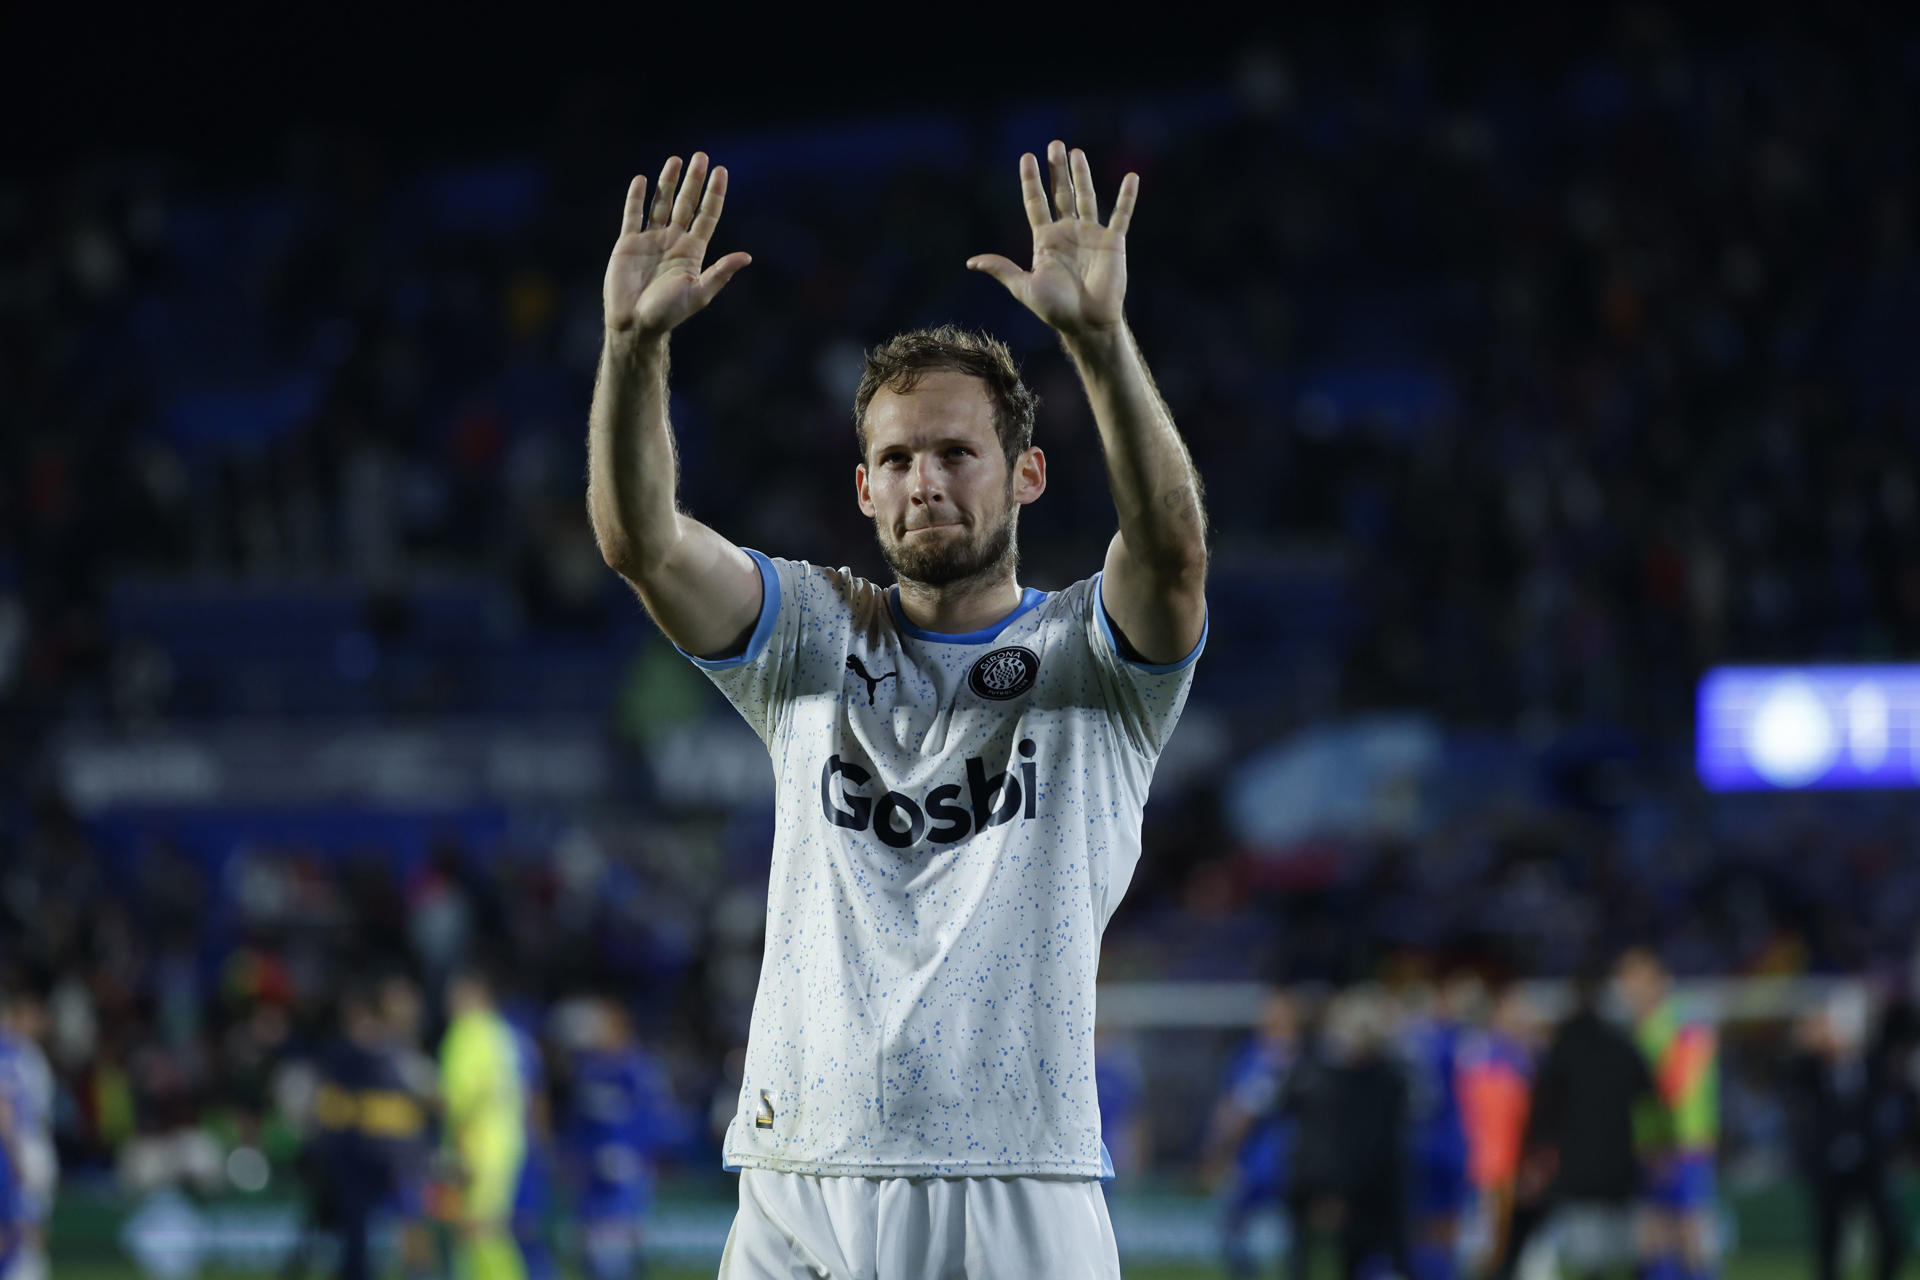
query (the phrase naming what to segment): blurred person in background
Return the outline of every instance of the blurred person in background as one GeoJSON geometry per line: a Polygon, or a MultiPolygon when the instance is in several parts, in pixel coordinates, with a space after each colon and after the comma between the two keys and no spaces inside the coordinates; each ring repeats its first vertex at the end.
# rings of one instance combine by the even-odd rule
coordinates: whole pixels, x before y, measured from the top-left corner
{"type": "Polygon", "coordinates": [[[1517,984],[1507,984],[1494,995],[1486,1025],[1462,1037],[1458,1051],[1458,1082],[1463,1128],[1467,1138],[1468,1172],[1477,1196],[1483,1270],[1498,1274],[1510,1269],[1521,1242],[1516,1227],[1515,1200],[1535,1064],[1535,1022],[1529,1005],[1517,984]]]}
{"type": "Polygon", "coordinates": [[[559,1273],[557,1257],[549,1238],[550,1217],[554,1206],[555,1162],[553,1116],[545,1056],[537,1034],[517,1015],[508,1019],[514,1038],[523,1099],[526,1148],[515,1187],[512,1217],[514,1238],[519,1249],[528,1280],[555,1280],[559,1273]]]}
{"type": "MultiPolygon", "coordinates": [[[[1102,1138],[1112,1161],[1115,1179],[1138,1175],[1148,1168],[1151,1157],[1151,1129],[1147,1110],[1145,1069],[1135,1040],[1130,1034],[1097,1027],[1095,1041],[1095,1074],[1102,1138]]],[[[1103,1191],[1111,1192],[1113,1180],[1101,1182],[1103,1191]]]]}
{"type": "Polygon", "coordinates": [[[424,1045],[424,1006],[419,985],[405,973],[388,974],[378,988],[378,1005],[384,1040],[403,1087],[414,1100],[426,1121],[418,1137],[401,1145],[387,1209],[398,1228],[400,1260],[403,1274],[412,1277],[428,1275],[437,1267],[438,1255],[429,1212],[429,1187],[440,1128],[439,1072],[436,1064],[424,1045]]]}
{"type": "Polygon", "coordinates": [[[1467,1175],[1467,1144],[1459,1097],[1459,1044],[1473,1008],[1482,996],[1477,977],[1463,973],[1444,980],[1425,1007],[1411,1007],[1402,1021],[1399,1044],[1408,1068],[1412,1172],[1410,1192],[1412,1222],[1411,1260],[1416,1280],[1453,1280],[1457,1270],[1460,1218],[1470,1203],[1472,1187],[1467,1175]]]}
{"type": "Polygon", "coordinates": [[[1719,1123],[1717,1036],[1712,1024],[1683,1008],[1665,964],[1652,949],[1638,945],[1625,951],[1616,964],[1613,982],[1632,1020],[1634,1038],[1649,1064],[1659,1098],[1659,1128],[1664,1131],[1647,1177],[1641,1246],[1649,1280],[1708,1280],[1718,1272],[1716,1164],[1719,1123]]]}
{"type": "Polygon", "coordinates": [[[1894,1165],[1914,1123],[1910,1085],[1900,1077],[1897,1063],[1869,1042],[1865,1000],[1852,992],[1840,994],[1802,1020],[1796,1031],[1799,1051],[1789,1071],[1795,1155],[1812,1200],[1816,1273],[1820,1280],[1837,1280],[1845,1226],[1855,1211],[1865,1210],[1874,1237],[1875,1277],[1889,1280],[1899,1272],[1907,1251],[1906,1233],[1893,1186],[1894,1165]]]}
{"type": "Polygon", "coordinates": [[[28,1224],[24,1210],[23,1162],[14,1107],[10,1100],[0,1097],[0,1274],[12,1271],[20,1259],[28,1224]]]}
{"type": "Polygon", "coordinates": [[[453,1161],[452,1204],[456,1269],[464,1280],[524,1280],[524,1264],[512,1232],[513,1203],[527,1142],[523,1077],[513,1030],[497,1010],[491,979],[474,966],[456,969],[447,987],[446,1006],[449,1022],[440,1053],[445,1146],[453,1161]]]}
{"type": "Polygon", "coordinates": [[[0,1263],[0,1276],[7,1280],[42,1280],[49,1274],[44,1229],[58,1185],[59,1165],[52,1134],[55,1080],[43,1049],[47,1028],[46,1007],[36,986],[19,980],[0,993],[0,1112],[0,1141],[10,1173],[11,1190],[6,1202],[8,1220],[3,1228],[12,1236],[11,1263],[0,1263]]]}
{"type": "Polygon", "coordinates": [[[1521,1198],[1538,1200],[1546,1215],[1539,1237],[1563,1269],[1578,1279],[1630,1268],[1634,1262],[1633,1209],[1639,1190],[1642,1152],[1636,1130],[1648,1106],[1657,1103],[1655,1084],[1645,1058],[1632,1038],[1599,1011],[1605,970],[1590,968],[1577,975],[1573,983],[1574,1011],[1555,1027],[1537,1073],[1526,1130],[1522,1175],[1521,1198]]]}
{"type": "Polygon", "coordinates": [[[1222,1255],[1230,1277],[1253,1276],[1255,1268],[1247,1237],[1250,1220],[1263,1211],[1282,1213],[1296,1120],[1281,1109],[1283,1089],[1300,1053],[1301,1015],[1298,999],[1289,991],[1274,991],[1264,1000],[1256,1033],[1238,1052],[1227,1072],[1224,1092],[1214,1109],[1206,1141],[1203,1168],[1210,1184],[1225,1183],[1220,1222],[1222,1255]]]}
{"type": "Polygon", "coordinates": [[[1329,1032],[1338,1062],[1334,1099],[1340,1143],[1341,1273],[1347,1280],[1358,1280],[1368,1266],[1386,1262],[1393,1276],[1412,1276],[1408,1245],[1406,1179],[1408,1143],[1409,1093],[1404,1067],[1393,1051],[1393,1004],[1381,990],[1363,987],[1337,996],[1329,1015],[1329,1032]]]}
{"type": "Polygon", "coordinates": [[[1328,1025],[1330,1009],[1316,1009],[1305,1020],[1293,1064],[1283,1080],[1278,1105],[1279,1116],[1293,1129],[1293,1142],[1283,1181],[1283,1200],[1289,1231],[1287,1273],[1291,1280],[1308,1280],[1315,1238],[1341,1217],[1345,1169],[1340,1063],[1328,1025]]]}
{"type": "Polygon", "coordinates": [[[646,1218],[651,1207],[657,1155],[679,1143],[687,1129],[662,1069],[641,1044],[626,1005],[615,997],[601,996],[590,1002],[589,1039],[573,1059],[570,1110],[563,1127],[563,1149],[574,1192],[585,1267],[590,1280],[628,1280],[639,1273],[643,1259],[646,1218]]]}
{"type": "Polygon", "coordinates": [[[311,1140],[317,1156],[312,1167],[322,1186],[322,1208],[314,1224],[337,1235],[340,1243],[339,1274],[344,1280],[368,1280],[375,1273],[371,1253],[371,1231],[377,1214],[390,1204],[409,1150],[426,1131],[426,1114],[405,1082],[396,1053],[392,1052],[372,989],[355,981],[344,988],[338,1006],[338,1035],[322,1055],[320,1084],[314,1099],[311,1140]]]}

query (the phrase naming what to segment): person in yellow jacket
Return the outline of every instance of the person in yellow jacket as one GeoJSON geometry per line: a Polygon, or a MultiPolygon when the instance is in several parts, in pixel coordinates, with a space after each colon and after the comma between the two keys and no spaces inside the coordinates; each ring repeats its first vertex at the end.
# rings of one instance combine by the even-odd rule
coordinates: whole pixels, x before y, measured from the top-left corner
{"type": "Polygon", "coordinates": [[[457,1167],[455,1268],[460,1280],[524,1280],[524,1264],[511,1232],[512,1201],[526,1146],[523,1088],[511,1027],[495,1008],[492,990],[482,974],[467,970],[453,976],[447,990],[448,1027],[440,1053],[446,1141],[457,1167]]]}

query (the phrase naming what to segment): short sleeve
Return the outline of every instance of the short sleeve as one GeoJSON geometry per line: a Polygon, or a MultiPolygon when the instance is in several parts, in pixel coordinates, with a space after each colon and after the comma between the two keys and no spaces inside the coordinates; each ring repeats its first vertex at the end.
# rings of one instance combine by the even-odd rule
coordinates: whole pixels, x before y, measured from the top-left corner
{"type": "Polygon", "coordinates": [[[799,565],[790,561],[776,560],[750,548],[743,548],[755,563],[761,575],[763,595],[759,616],[742,653],[714,660],[679,651],[702,670],[731,703],[763,741],[770,744],[786,690],[789,684],[800,633],[799,565]]]}
{"type": "Polygon", "coordinates": [[[1192,682],[1195,663],[1205,646],[1210,622],[1203,622],[1202,634],[1191,652],[1172,664],[1149,664],[1124,656],[1102,599],[1102,573],[1090,578],[1082,605],[1089,646],[1111,706],[1134,749],[1149,759],[1157,758],[1166,745],[1184,707],[1192,682]]]}

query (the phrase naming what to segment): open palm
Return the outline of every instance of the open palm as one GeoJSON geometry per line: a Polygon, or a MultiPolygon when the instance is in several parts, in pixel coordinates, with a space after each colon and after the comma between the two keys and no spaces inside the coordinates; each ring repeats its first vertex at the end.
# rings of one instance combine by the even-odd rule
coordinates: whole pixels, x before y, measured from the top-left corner
{"type": "Polygon", "coordinates": [[[708,156],[696,151],[682,173],[681,158],[671,156],[662,170],[648,215],[647,178],[638,175],[630,183],[621,230],[609,262],[602,291],[607,328],[642,335],[663,335],[707,305],[732,276],[752,260],[746,253],[731,253],[703,269],[701,265],[725,202],[727,170],[715,167],[708,179],[708,156]]]}
{"type": "Polygon", "coordinates": [[[977,255],[966,265],[995,277],[1039,318],[1063,334],[1115,328],[1122,322],[1126,280],[1125,238],[1138,193],[1138,176],[1130,172],[1123,180],[1108,224],[1101,225],[1090,169],[1084,152],[1056,140],[1047,149],[1054,189],[1051,209],[1036,157],[1029,152],[1020,159],[1021,192],[1033,237],[1032,266],[1028,271],[1001,255],[977,255]]]}

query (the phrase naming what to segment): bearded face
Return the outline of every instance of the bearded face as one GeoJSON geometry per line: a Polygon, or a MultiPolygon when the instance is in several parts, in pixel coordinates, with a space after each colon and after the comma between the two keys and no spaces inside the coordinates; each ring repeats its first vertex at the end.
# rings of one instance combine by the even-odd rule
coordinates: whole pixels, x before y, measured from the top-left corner
{"type": "Polygon", "coordinates": [[[1038,449],[1029,449],[1011,466],[995,430],[993,406],[981,381],[965,374],[945,370],[927,373],[909,393],[884,388],[873,397],[866,414],[867,458],[855,471],[856,488],[862,511],[873,519],[881,552],[898,581],[945,589],[962,583],[1012,577],[1017,561],[1016,529],[1019,506],[1036,498],[1044,487],[1044,464],[1038,449]]]}
{"type": "Polygon", "coordinates": [[[1018,508],[1012,500],[1012,487],[1009,482],[1000,511],[970,514],[942,523],[894,528],[877,516],[875,520],[876,537],[889,568],[898,580],[933,587],[944,587],[978,577],[987,578],[1010,575],[1017,565],[1016,531],[1018,508]]]}

